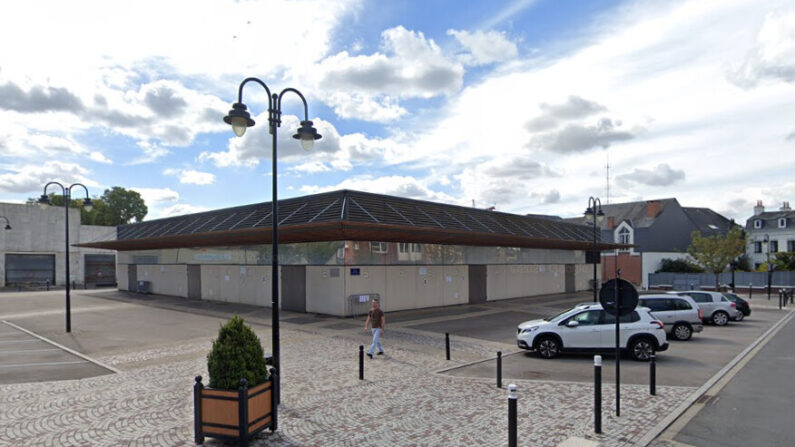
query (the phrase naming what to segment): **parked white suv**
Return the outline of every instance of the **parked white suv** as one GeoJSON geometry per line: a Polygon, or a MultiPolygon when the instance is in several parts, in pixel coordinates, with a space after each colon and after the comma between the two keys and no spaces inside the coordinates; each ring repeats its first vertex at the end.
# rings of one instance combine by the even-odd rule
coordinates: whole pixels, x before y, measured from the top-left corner
{"type": "Polygon", "coordinates": [[[691,297],[683,295],[679,296],[675,296],[670,294],[652,294],[648,295],[640,295],[638,305],[649,308],[653,316],[664,323],[666,332],[669,336],[681,341],[689,340],[694,332],[701,332],[703,329],[702,319],[703,315],[702,311],[697,304],[691,297]]]}
{"type": "MultiPolygon", "coordinates": [[[[583,304],[547,319],[527,321],[518,326],[517,343],[520,348],[536,351],[543,358],[551,359],[563,351],[609,351],[615,348],[615,317],[605,312],[600,304],[583,304]]],[[[636,310],[620,318],[620,347],[629,351],[633,359],[646,362],[655,351],[665,351],[668,347],[663,323],[652,316],[647,308],[638,307],[636,310]]]]}
{"type": "Polygon", "coordinates": [[[698,305],[702,312],[702,317],[704,321],[708,321],[718,326],[725,326],[731,320],[737,318],[740,312],[736,308],[736,304],[719,292],[705,291],[669,291],[668,294],[683,296],[690,296],[698,305]]]}

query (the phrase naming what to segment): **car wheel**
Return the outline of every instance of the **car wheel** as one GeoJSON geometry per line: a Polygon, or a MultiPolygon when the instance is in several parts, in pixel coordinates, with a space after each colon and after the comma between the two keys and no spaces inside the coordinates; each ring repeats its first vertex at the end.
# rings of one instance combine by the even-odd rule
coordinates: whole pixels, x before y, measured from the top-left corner
{"type": "Polygon", "coordinates": [[[649,339],[645,337],[641,337],[633,340],[630,344],[629,348],[632,358],[637,361],[646,361],[650,360],[651,356],[655,351],[653,342],[649,339]]]}
{"type": "Polygon", "coordinates": [[[722,311],[718,311],[713,314],[711,319],[714,324],[718,326],[724,326],[728,324],[729,318],[728,314],[726,312],[722,311]]]}
{"type": "Polygon", "coordinates": [[[735,321],[742,321],[744,318],[744,314],[740,311],[738,311],[737,314],[736,318],[735,316],[735,321]]]}
{"type": "Polygon", "coordinates": [[[555,357],[559,354],[561,348],[560,344],[556,338],[551,336],[546,336],[537,341],[536,344],[535,349],[541,357],[547,359],[551,359],[555,357]]]}
{"type": "Polygon", "coordinates": [[[689,340],[692,336],[692,330],[690,326],[686,324],[682,323],[677,323],[672,329],[672,334],[676,340],[684,341],[689,340]]]}

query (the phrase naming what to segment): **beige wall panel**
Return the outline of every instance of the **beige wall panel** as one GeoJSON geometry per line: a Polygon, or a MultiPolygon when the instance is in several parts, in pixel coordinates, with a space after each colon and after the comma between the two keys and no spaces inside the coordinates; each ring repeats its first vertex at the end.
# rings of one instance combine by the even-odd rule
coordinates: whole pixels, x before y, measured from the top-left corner
{"type": "Polygon", "coordinates": [[[468,285],[468,265],[447,265],[443,267],[444,282],[443,285],[443,305],[453,305],[467,303],[469,294],[468,285]]]}
{"type": "Polygon", "coordinates": [[[220,270],[219,289],[220,289],[218,298],[220,301],[231,302],[240,302],[240,289],[239,266],[222,265],[220,270]]]}
{"type": "Polygon", "coordinates": [[[417,275],[417,295],[419,299],[418,307],[429,307],[442,306],[444,302],[444,270],[443,266],[419,266],[419,269],[425,268],[425,275],[421,275],[422,271],[418,270],[417,275]]]}
{"type": "Polygon", "coordinates": [[[220,266],[214,265],[201,265],[201,282],[202,294],[201,292],[202,299],[209,300],[219,300],[220,286],[220,266]]]}
{"type": "Polygon", "coordinates": [[[487,301],[503,299],[508,297],[506,287],[506,279],[508,266],[504,265],[487,265],[487,301]]]}
{"type": "Polygon", "coordinates": [[[317,313],[329,315],[341,316],[345,316],[346,302],[345,280],[344,273],[345,267],[327,266],[306,266],[306,290],[307,298],[306,309],[308,313],[317,313]],[[336,269],[340,274],[336,277],[332,277],[331,272],[332,269],[336,269]]]}
{"type": "MultiPolygon", "coordinates": [[[[350,295],[359,294],[378,293],[382,298],[386,297],[386,266],[345,266],[344,270],[345,284],[345,297],[346,301],[350,295]],[[360,269],[360,275],[352,276],[350,273],[352,268],[356,268],[360,269]]],[[[382,302],[382,307],[385,311],[389,311],[389,300],[385,298],[382,302]]]]}
{"type": "Polygon", "coordinates": [[[231,272],[236,273],[239,286],[238,302],[260,306],[271,307],[271,284],[270,280],[271,274],[271,266],[259,265],[254,266],[234,266],[237,268],[231,272]]]}
{"type": "MultiPolygon", "coordinates": [[[[575,266],[575,287],[577,291],[590,290],[590,282],[593,278],[593,264],[579,264],[575,266]]],[[[600,269],[600,265],[597,265],[597,281],[600,282],[600,278],[601,274],[600,269]]]]}
{"type": "Polygon", "coordinates": [[[172,296],[187,297],[187,269],[185,265],[138,265],[137,270],[138,280],[151,281],[151,292],[155,294],[172,296]]]}
{"type": "Polygon", "coordinates": [[[116,277],[117,285],[119,290],[128,290],[128,284],[129,280],[128,275],[128,265],[118,264],[117,262],[116,269],[116,277]]]}
{"type": "Polygon", "coordinates": [[[390,311],[416,308],[421,307],[417,281],[417,273],[420,267],[413,265],[401,265],[399,266],[390,266],[385,268],[386,276],[386,290],[382,297],[382,304],[388,306],[390,311]]]}

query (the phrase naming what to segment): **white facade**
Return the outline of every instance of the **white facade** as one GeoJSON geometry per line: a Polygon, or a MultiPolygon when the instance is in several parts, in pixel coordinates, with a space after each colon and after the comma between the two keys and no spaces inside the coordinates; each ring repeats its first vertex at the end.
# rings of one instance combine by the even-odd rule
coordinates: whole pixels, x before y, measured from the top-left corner
{"type": "MultiPolygon", "coordinates": [[[[0,215],[8,218],[12,230],[4,230],[5,221],[0,229],[0,287],[6,286],[6,255],[54,255],[55,285],[62,285],[65,281],[65,212],[63,207],[49,206],[43,209],[35,204],[22,204],[0,203],[0,215]]],[[[109,250],[74,247],[75,244],[106,240],[114,240],[116,236],[116,227],[86,226],[80,224],[80,210],[69,208],[70,262],[70,279],[78,284],[84,283],[84,259],[86,254],[115,254],[114,250],[109,250]]]]}
{"type": "Polygon", "coordinates": [[[771,261],[775,258],[775,254],[779,252],[795,252],[795,213],[790,209],[789,202],[785,202],[779,210],[765,212],[764,207],[760,201],[754,209],[754,215],[747,220],[746,227],[746,253],[755,268],[767,262],[769,256],[771,261]]]}

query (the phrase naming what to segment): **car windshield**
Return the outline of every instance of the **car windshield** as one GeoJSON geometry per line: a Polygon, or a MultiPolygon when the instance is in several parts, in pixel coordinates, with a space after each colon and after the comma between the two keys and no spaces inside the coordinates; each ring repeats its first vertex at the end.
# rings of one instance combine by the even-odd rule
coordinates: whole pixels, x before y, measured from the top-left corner
{"type": "Polygon", "coordinates": [[[547,318],[544,319],[544,321],[552,322],[556,322],[560,321],[568,316],[572,311],[577,310],[576,308],[574,309],[569,309],[562,312],[554,316],[547,318]]]}

